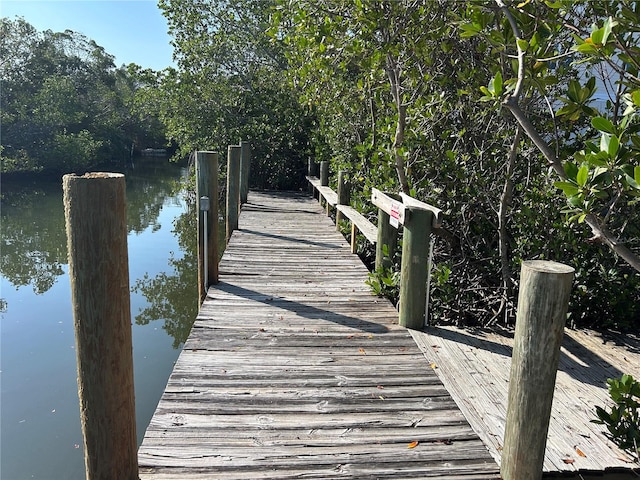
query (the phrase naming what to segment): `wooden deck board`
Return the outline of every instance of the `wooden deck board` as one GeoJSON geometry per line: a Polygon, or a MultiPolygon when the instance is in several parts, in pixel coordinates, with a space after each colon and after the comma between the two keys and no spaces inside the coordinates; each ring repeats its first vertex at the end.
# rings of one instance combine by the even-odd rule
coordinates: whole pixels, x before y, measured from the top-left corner
{"type": "Polygon", "coordinates": [[[210,289],[139,449],[140,479],[381,478],[435,478],[474,480],[499,478],[497,466],[406,330],[397,325],[397,313],[390,303],[371,296],[364,284],[368,273],[315,201],[302,195],[251,194],[240,216],[240,230],[235,232],[220,264],[220,284],[210,289]],[[420,442],[414,449],[407,446],[414,441],[420,442]]]}
{"type": "MultiPolygon", "coordinates": [[[[640,342],[636,336],[615,337],[615,341],[608,341],[594,332],[573,331],[566,329],[556,383],[544,468],[545,472],[602,472],[618,470],[630,472],[638,467],[630,455],[618,449],[605,435],[605,427],[590,422],[595,418],[594,405],[605,406],[609,402],[605,379],[628,373],[640,379],[640,342]]],[[[427,358],[437,365],[436,371],[475,430],[489,447],[496,462],[500,463],[505,420],[513,337],[492,332],[465,330],[453,327],[429,327],[423,332],[411,332],[427,358]]]]}

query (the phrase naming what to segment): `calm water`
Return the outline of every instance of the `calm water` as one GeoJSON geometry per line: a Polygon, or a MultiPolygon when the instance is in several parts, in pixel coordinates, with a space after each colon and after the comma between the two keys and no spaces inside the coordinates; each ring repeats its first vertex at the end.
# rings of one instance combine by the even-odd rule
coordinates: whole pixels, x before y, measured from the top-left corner
{"type": "MultiPolygon", "coordinates": [[[[70,298],[61,181],[6,181],[2,181],[0,288],[1,432],[0,456],[0,477],[4,480],[33,479],[84,479],[84,464],[77,392],[75,346],[70,298]]],[[[125,171],[127,187],[129,268],[130,273],[137,428],[139,444],[197,312],[197,298],[195,250],[195,218],[188,213],[194,201],[178,186],[187,171],[160,158],[137,163],[134,169],[125,171]]]]}

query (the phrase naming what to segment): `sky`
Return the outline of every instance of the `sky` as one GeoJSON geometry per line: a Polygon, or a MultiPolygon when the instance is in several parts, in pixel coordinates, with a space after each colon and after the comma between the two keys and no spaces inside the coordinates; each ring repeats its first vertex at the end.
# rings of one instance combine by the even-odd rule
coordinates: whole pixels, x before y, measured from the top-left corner
{"type": "Polygon", "coordinates": [[[0,0],[0,16],[13,19],[17,16],[21,16],[39,31],[49,30],[60,32],[69,29],[83,34],[104,48],[106,52],[114,56],[116,67],[124,64],[135,63],[143,67],[158,70],[174,65],[172,59],[172,49],[166,21],[157,5],[158,0],[0,0]]]}

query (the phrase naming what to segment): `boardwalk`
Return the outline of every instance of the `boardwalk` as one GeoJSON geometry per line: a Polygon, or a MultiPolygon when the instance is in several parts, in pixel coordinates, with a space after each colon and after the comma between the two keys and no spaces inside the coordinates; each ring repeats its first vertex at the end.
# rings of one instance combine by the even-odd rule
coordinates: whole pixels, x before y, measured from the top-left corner
{"type": "Polygon", "coordinates": [[[366,284],[367,271],[315,201],[303,195],[252,194],[240,217],[240,231],[235,232],[220,264],[220,284],[210,290],[139,450],[140,479],[385,478],[498,479],[498,466],[466,420],[407,331],[396,325],[397,313],[388,302],[372,297],[366,284]]]}
{"type": "MultiPolygon", "coordinates": [[[[585,332],[566,329],[559,364],[544,465],[544,472],[626,472],[627,476],[618,476],[610,478],[640,478],[634,456],[619,449],[605,434],[605,427],[591,422],[595,417],[594,405],[605,406],[611,402],[606,387],[606,378],[619,378],[624,372],[640,379],[640,338],[635,335],[610,334],[608,338],[594,332],[585,332]]],[[[468,330],[452,327],[429,327],[423,332],[411,332],[428,360],[437,365],[437,372],[475,430],[481,437],[498,463],[500,462],[505,425],[509,375],[513,342],[512,335],[480,330],[468,330]]]]}

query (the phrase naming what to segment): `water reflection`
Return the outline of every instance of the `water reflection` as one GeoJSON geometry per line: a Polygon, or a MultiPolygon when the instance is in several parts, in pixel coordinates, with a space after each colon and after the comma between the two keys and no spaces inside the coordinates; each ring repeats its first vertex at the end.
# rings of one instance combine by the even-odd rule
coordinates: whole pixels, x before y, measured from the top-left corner
{"type": "MultiPolygon", "coordinates": [[[[0,257],[0,274],[8,280],[16,289],[23,286],[31,285],[35,294],[45,293],[55,284],[56,278],[64,273],[63,267],[67,262],[66,239],[60,186],[52,182],[41,183],[33,180],[3,183],[0,210],[0,221],[2,225],[2,253],[0,257]]],[[[5,311],[8,306],[5,300],[5,311]]]]}
{"type": "Polygon", "coordinates": [[[185,197],[188,206],[187,211],[175,218],[172,232],[176,237],[183,255],[180,257],[172,253],[168,262],[173,271],[172,273],[162,272],[153,277],[146,274],[134,284],[133,291],[144,295],[148,305],[135,316],[136,325],[145,325],[160,319],[164,319],[163,329],[173,338],[173,347],[177,348],[186,341],[197,312],[197,293],[194,294],[197,283],[197,247],[196,242],[197,220],[195,214],[195,199],[192,194],[185,197]]]}
{"type": "MultiPolygon", "coordinates": [[[[176,236],[181,251],[171,253],[168,263],[169,271],[152,276],[147,273],[135,282],[132,291],[143,295],[149,303],[134,317],[137,325],[146,325],[153,321],[164,319],[164,330],[173,337],[174,348],[178,348],[186,339],[197,311],[197,294],[194,289],[197,284],[197,272],[195,199],[192,193],[185,193],[186,171],[177,179],[175,165],[154,159],[136,163],[136,168],[122,171],[126,176],[127,212],[127,226],[129,234],[141,234],[149,228],[152,233],[162,229],[160,214],[167,201],[186,202],[186,211],[173,219],[172,233],[176,236]]],[[[44,294],[51,289],[61,275],[65,274],[67,251],[61,184],[61,177],[43,181],[42,177],[35,179],[21,179],[3,182],[1,199],[2,251],[0,258],[0,274],[17,289],[30,285],[36,295],[44,294]]],[[[0,311],[4,312],[11,307],[10,295],[0,299],[0,311]]],[[[136,262],[135,255],[129,262],[136,262]]]]}

